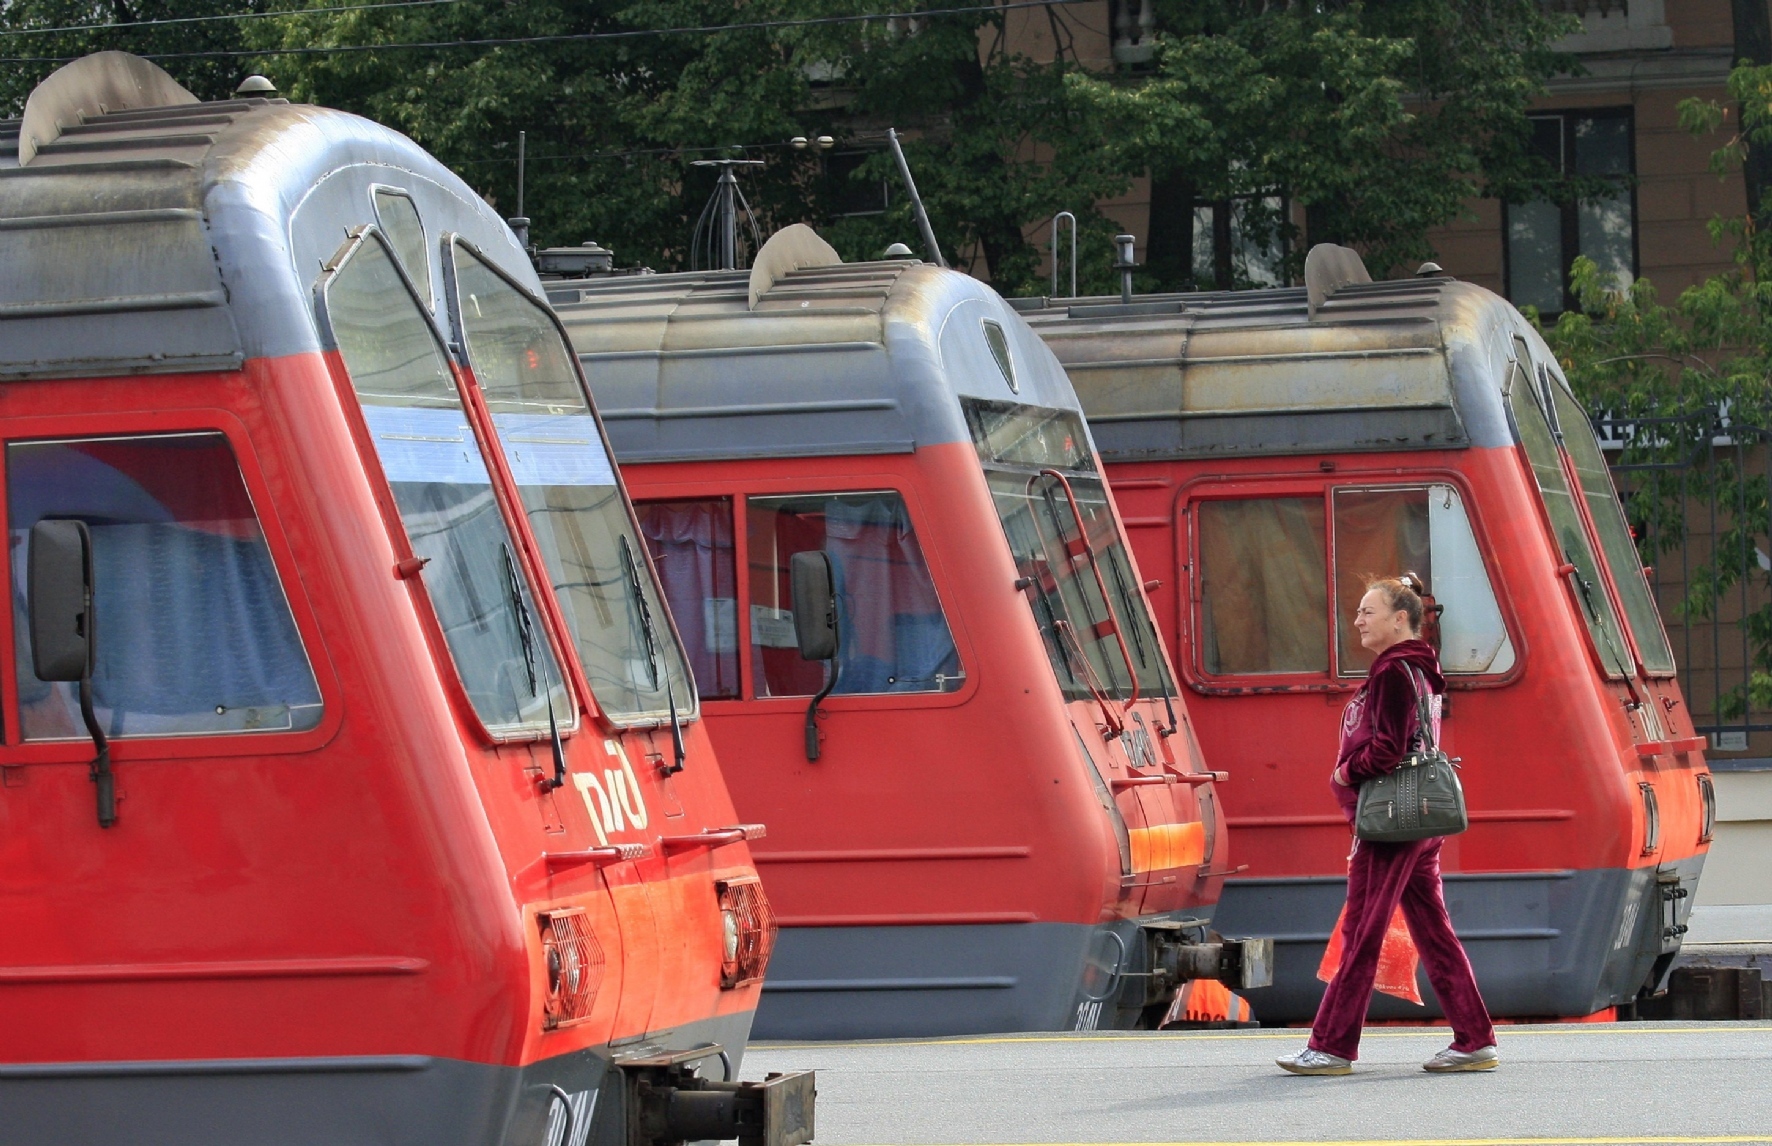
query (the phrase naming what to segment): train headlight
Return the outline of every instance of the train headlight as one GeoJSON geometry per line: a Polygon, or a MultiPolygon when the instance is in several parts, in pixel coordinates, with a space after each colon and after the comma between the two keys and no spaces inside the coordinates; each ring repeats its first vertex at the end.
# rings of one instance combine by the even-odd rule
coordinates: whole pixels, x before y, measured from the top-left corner
{"type": "Polygon", "coordinates": [[[740,925],[737,913],[729,908],[723,908],[721,913],[723,933],[723,962],[728,963],[735,963],[738,957],[740,942],[740,925]]]}
{"type": "Polygon", "coordinates": [[[730,989],[763,979],[776,936],[777,928],[772,910],[757,878],[752,877],[715,881],[722,926],[722,953],[721,988],[730,989]]]}
{"type": "Polygon", "coordinates": [[[590,1016],[604,972],[604,953],[591,932],[583,908],[564,908],[538,914],[537,919],[546,975],[547,992],[543,1006],[544,1029],[553,1029],[582,1021],[590,1016]]]}

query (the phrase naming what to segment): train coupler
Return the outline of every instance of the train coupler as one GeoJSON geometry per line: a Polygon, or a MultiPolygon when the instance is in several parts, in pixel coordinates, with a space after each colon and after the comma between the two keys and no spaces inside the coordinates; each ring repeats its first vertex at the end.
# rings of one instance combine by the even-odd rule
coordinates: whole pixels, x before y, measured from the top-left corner
{"type": "Polygon", "coordinates": [[[1270,986],[1273,981],[1273,940],[1269,938],[1224,939],[1215,933],[1208,933],[1205,942],[1190,941],[1184,929],[1159,923],[1140,926],[1147,943],[1150,970],[1146,983],[1147,1004],[1172,998],[1176,990],[1186,981],[1203,979],[1218,981],[1232,988],[1247,989],[1270,986]]]}
{"type": "MultiPolygon", "coordinates": [[[[737,1140],[739,1146],[804,1146],[814,1135],[815,1073],[808,1071],[769,1074],[763,1081],[714,1081],[698,1076],[693,1061],[708,1056],[704,1053],[637,1060],[621,1063],[628,1087],[628,1146],[674,1146],[683,1142],[737,1140]]],[[[711,1051],[726,1059],[717,1046],[711,1051]]]]}

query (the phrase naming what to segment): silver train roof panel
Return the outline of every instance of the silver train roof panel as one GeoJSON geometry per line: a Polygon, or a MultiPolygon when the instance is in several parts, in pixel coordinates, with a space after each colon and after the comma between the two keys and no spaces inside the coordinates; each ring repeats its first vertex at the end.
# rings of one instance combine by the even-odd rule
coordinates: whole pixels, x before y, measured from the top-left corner
{"type": "Polygon", "coordinates": [[[313,287],[322,263],[337,251],[351,227],[375,222],[372,187],[393,185],[410,193],[427,230],[434,304],[441,285],[439,237],[459,232],[540,297],[541,286],[521,249],[492,209],[436,160],[398,132],[346,113],[258,98],[140,108],[78,116],[19,165],[20,120],[0,121],[0,377],[37,378],[237,369],[246,360],[324,349],[314,314],[313,287]]]}
{"type": "Polygon", "coordinates": [[[1526,339],[1531,357],[1561,379],[1548,349],[1511,304],[1483,288],[1441,276],[1340,286],[1311,315],[1304,287],[1140,297],[1127,307],[1111,299],[1076,300],[1068,305],[1019,299],[1016,306],[1067,368],[1103,454],[1113,460],[1448,448],[1512,444],[1501,393],[1516,336],[1526,339]]]}
{"type": "Polygon", "coordinates": [[[749,271],[719,271],[549,282],[547,291],[585,367],[617,454],[624,461],[702,460],[907,452],[926,445],[968,440],[959,395],[1081,411],[1061,365],[1009,305],[987,286],[963,274],[909,259],[800,268],[776,277],[751,308],[749,271]],[[1011,364],[1008,376],[997,364],[985,337],[987,322],[1003,330],[1011,364]]]}

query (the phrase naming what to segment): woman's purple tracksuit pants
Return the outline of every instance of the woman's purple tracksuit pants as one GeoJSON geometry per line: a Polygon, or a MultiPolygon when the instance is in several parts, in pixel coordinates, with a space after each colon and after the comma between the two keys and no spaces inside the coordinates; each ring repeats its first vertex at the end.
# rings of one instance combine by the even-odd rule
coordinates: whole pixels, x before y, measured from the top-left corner
{"type": "Polygon", "coordinates": [[[1310,1048],[1350,1060],[1357,1058],[1361,1030],[1371,999],[1384,937],[1399,902],[1435,994],[1456,1036],[1451,1048],[1465,1053],[1495,1044],[1495,1034],[1464,949],[1454,933],[1444,901],[1440,867],[1441,838],[1393,844],[1360,841],[1350,860],[1341,967],[1327,988],[1313,1024],[1310,1048]]]}

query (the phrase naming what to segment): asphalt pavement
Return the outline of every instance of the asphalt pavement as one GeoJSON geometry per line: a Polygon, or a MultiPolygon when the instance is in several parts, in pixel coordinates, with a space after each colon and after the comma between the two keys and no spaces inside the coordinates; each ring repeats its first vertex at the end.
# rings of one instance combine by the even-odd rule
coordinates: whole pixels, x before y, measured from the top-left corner
{"type": "Polygon", "coordinates": [[[1353,1075],[1329,1078],[1286,1076],[1273,1065],[1274,1057],[1302,1046],[1307,1032],[1291,1030],[1012,1035],[853,1043],[754,1043],[744,1059],[744,1076],[806,1068],[818,1070],[817,1143],[821,1146],[974,1146],[978,1144],[1224,1144],[1339,1143],[1343,1146],[1623,1146],[1627,1144],[1772,1143],[1772,1022],[1513,1025],[1498,1029],[1502,1066],[1482,1074],[1427,1075],[1418,1064],[1450,1041],[1445,1029],[1368,1028],[1353,1075]]]}

